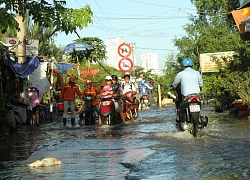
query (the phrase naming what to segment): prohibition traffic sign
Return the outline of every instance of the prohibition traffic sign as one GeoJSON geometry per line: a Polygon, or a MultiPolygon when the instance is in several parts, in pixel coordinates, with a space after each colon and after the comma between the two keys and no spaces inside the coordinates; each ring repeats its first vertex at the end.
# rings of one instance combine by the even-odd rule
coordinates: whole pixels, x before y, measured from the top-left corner
{"type": "Polygon", "coordinates": [[[132,51],[132,49],[130,45],[126,43],[123,43],[119,45],[118,48],[118,54],[122,57],[129,57],[131,55],[132,51]]]}
{"type": "Polygon", "coordinates": [[[130,72],[133,68],[134,65],[131,59],[127,58],[124,58],[120,60],[118,64],[119,69],[123,72],[130,72]]]}

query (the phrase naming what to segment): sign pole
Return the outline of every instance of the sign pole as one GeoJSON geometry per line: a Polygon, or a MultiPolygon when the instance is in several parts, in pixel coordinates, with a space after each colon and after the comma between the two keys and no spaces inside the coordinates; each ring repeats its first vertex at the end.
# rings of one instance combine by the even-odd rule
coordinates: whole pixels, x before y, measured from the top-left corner
{"type": "Polygon", "coordinates": [[[51,75],[50,82],[51,86],[50,89],[50,121],[53,122],[53,102],[54,104],[53,99],[54,99],[53,96],[54,79],[54,69],[53,71],[54,67],[54,62],[55,58],[53,56],[51,59],[51,75]]]}
{"type": "MultiPolygon", "coordinates": [[[[132,48],[132,60],[133,64],[135,64],[134,60],[135,62],[134,55],[133,50],[134,52],[134,47],[135,43],[130,43],[132,48]]],[[[133,75],[136,80],[135,75],[135,68],[133,68],[133,75]]]]}

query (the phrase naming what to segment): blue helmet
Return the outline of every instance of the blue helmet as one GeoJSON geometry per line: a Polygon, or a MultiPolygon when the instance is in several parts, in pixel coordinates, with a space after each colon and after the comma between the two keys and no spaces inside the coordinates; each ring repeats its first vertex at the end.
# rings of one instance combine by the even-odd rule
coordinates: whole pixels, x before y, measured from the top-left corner
{"type": "Polygon", "coordinates": [[[187,67],[192,67],[193,66],[193,62],[192,59],[189,58],[185,58],[182,62],[182,66],[187,67]]]}
{"type": "Polygon", "coordinates": [[[142,85],[145,84],[145,79],[141,80],[141,83],[142,85]]]}

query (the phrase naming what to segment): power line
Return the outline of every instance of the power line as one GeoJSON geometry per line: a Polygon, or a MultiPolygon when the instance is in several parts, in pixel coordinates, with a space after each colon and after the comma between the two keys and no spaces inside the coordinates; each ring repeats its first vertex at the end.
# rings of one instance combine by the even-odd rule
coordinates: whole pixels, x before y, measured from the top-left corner
{"type": "Polygon", "coordinates": [[[155,48],[141,47],[136,47],[139,49],[144,49],[157,50],[170,51],[177,51],[179,50],[169,49],[155,48]]]}
{"type": "MultiPolygon", "coordinates": [[[[179,7],[169,6],[164,5],[160,4],[148,3],[143,1],[143,2],[136,0],[126,0],[129,1],[137,3],[144,4],[152,6],[164,7],[169,8],[175,9],[179,9],[179,7]]],[[[180,9],[192,10],[196,11],[196,9],[188,8],[182,8],[180,9]]]]}
{"type": "MultiPolygon", "coordinates": [[[[83,6],[76,0],[74,1],[81,7],[83,6]]],[[[89,31],[97,36],[98,36],[98,35],[94,33],[94,32],[89,29],[89,31]]],[[[86,4],[87,4],[85,0],[84,0],[86,4]]],[[[86,29],[87,29],[87,28],[86,27],[86,29]]]]}
{"type": "MultiPolygon", "coordinates": [[[[97,37],[99,36],[88,28],[85,29],[89,30],[91,33],[95,34],[96,38],[97,37]]],[[[80,7],[82,7],[82,5],[76,0],[75,0],[80,7]]],[[[104,31],[106,34],[110,35],[110,34],[107,33],[109,32],[105,31],[104,31]]],[[[84,1],[87,6],[87,2],[84,0],[84,1]]],[[[94,23],[95,21],[97,25],[99,25],[95,20],[94,23]]],[[[105,26],[103,24],[99,26],[105,26]]],[[[113,36],[112,32],[111,34],[111,36],[113,36]]],[[[100,21],[101,23],[103,22],[101,21],[100,21]]],[[[98,19],[97,16],[96,18],[98,19]]],[[[94,16],[95,18],[95,15],[94,16]]]]}
{"type": "MultiPolygon", "coordinates": [[[[97,0],[95,0],[95,4],[96,3],[98,7],[101,11],[103,14],[105,18],[108,22],[112,28],[118,35],[120,37],[119,33],[117,32],[109,21],[106,17],[99,5],[96,1],[97,0]]],[[[115,37],[115,36],[114,35],[114,37],[115,37]]]]}
{"type": "MultiPolygon", "coordinates": [[[[104,17],[106,18],[95,16],[96,17],[99,19],[103,19],[116,20],[151,20],[164,19],[168,19],[172,17],[173,16],[158,17],[104,17]]],[[[185,19],[189,17],[190,16],[182,16],[178,17],[174,17],[177,19],[183,19],[181,18],[185,19]]]]}

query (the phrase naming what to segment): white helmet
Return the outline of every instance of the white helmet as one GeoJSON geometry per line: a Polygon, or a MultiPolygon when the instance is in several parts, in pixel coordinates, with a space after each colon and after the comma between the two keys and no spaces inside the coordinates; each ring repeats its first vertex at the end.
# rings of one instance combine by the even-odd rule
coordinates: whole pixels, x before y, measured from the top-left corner
{"type": "Polygon", "coordinates": [[[111,76],[107,76],[106,75],[105,80],[110,81],[108,80],[112,81],[112,77],[111,76]]]}

